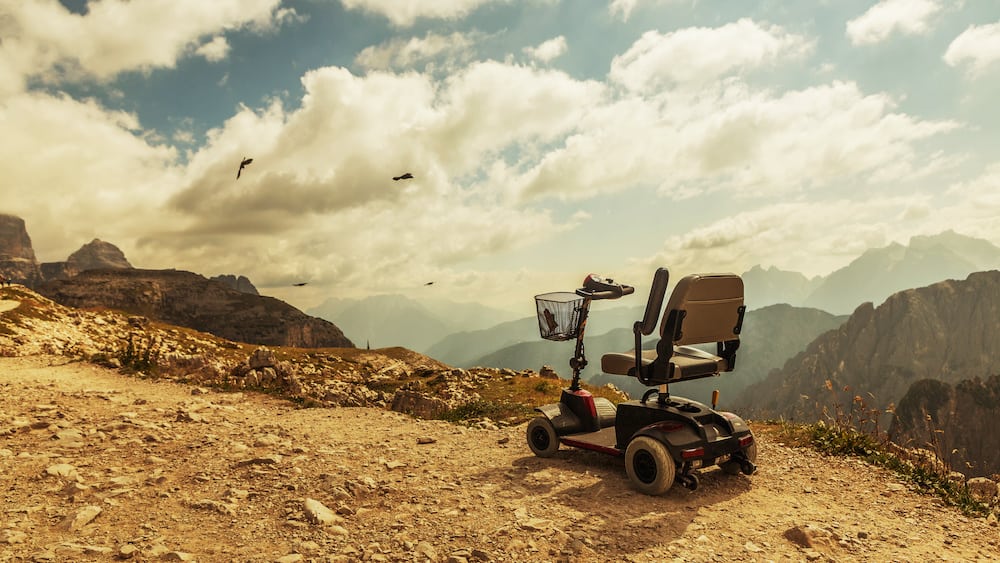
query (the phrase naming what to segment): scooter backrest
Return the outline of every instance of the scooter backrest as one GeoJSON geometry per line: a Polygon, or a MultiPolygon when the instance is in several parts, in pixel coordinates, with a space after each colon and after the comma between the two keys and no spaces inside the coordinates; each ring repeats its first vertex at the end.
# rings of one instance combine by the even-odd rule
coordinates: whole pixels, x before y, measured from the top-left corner
{"type": "Polygon", "coordinates": [[[658,268],[655,273],[643,318],[638,323],[638,328],[644,336],[652,333],[656,326],[662,307],[669,278],[669,274],[667,268],[658,268]]]}
{"type": "Polygon", "coordinates": [[[738,340],[744,315],[744,288],[742,279],[736,274],[691,274],[679,281],[672,293],[665,310],[660,332],[661,338],[669,339],[676,345],[683,345],[738,340]]]}

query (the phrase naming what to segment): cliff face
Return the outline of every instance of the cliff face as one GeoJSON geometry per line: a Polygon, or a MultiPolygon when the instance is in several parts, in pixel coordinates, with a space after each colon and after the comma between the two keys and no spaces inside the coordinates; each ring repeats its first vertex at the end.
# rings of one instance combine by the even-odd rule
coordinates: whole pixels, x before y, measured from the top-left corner
{"type": "Polygon", "coordinates": [[[953,383],[981,374],[1000,373],[1000,358],[994,353],[1000,346],[1000,271],[974,273],[964,280],[950,280],[894,294],[876,309],[869,303],[862,304],[840,328],[824,334],[812,342],[806,350],[791,359],[764,380],[746,389],[739,402],[742,413],[757,416],[781,416],[798,420],[817,420],[825,410],[831,414],[846,411],[856,404],[855,397],[860,396],[867,406],[883,410],[900,401],[914,382],[928,378],[953,383]]]}
{"type": "Polygon", "coordinates": [[[70,279],[49,281],[39,287],[38,292],[64,305],[81,308],[101,307],[117,309],[209,333],[235,341],[267,345],[302,347],[355,347],[337,326],[327,321],[309,316],[277,299],[243,293],[191,272],[172,270],[104,269],[84,271],[70,279]]]}
{"type": "Polygon", "coordinates": [[[0,213],[0,272],[15,282],[30,286],[36,284],[41,278],[41,274],[26,227],[24,220],[15,216],[0,213]]]}
{"type": "Polygon", "coordinates": [[[951,467],[973,477],[1000,473],[1000,435],[994,431],[1000,412],[1000,375],[993,375],[984,381],[978,378],[963,380],[954,385],[936,380],[922,380],[912,384],[896,408],[890,434],[892,441],[903,445],[927,448],[933,451],[951,467]]]}

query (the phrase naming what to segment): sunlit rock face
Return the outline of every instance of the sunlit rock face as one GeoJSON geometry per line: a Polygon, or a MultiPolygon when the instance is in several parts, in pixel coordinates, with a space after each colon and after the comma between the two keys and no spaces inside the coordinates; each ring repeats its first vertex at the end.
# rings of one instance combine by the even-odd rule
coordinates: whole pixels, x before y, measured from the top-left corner
{"type": "Polygon", "coordinates": [[[1000,374],[1000,360],[995,352],[1000,346],[1000,271],[975,272],[963,280],[952,279],[894,294],[878,307],[869,302],[860,305],[839,328],[820,335],[806,349],[763,380],[748,387],[738,400],[737,412],[758,417],[780,417],[801,421],[813,421],[829,417],[872,416],[873,408],[884,429],[891,418],[884,411],[900,402],[912,384],[923,379],[933,379],[954,385],[962,380],[1000,374]]]}
{"type": "Polygon", "coordinates": [[[309,316],[288,304],[275,298],[243,293],[194,273],[176,270],[102,269],[84,271],[69,279],[53,280],[39,286],[38,292],[66,306],[81,308],[110,308],[209,333],[234,341],[266,345],[304,347],[354,347],[352,343],[335,324],[309,316]]]}
{"type": "Polygon", "coordinates": [[[16,283],[21,283],[30,287],[36,285],[41,279],[41,275],[30,238],[27,232],[24,220],[12,215],[0,214],[0,273],[16,283]]]}

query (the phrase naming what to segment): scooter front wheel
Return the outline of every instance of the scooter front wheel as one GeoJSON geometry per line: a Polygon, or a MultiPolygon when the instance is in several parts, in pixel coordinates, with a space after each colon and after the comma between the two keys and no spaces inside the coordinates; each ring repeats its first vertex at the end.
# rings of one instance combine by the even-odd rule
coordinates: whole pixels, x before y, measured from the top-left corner
{"type": "Polygon", "coordinates": [[[660,442],[648,436],[641,436],[632,440],[626,449],[625,457],[626,471],[635,488],[641,492],[650,495],[660,495],[669,490],[675,480],[676,472],[676,465],[665,446],[660,442]]]}
{"type": "Polygon", "coordinates": [[[552,424],[546,417],[537,417],[528,423],[526,434],[527,440],[529,447],[536,456],[545,458],[553,456],[558,450],[560,446],[560,442],[552,424]]]}

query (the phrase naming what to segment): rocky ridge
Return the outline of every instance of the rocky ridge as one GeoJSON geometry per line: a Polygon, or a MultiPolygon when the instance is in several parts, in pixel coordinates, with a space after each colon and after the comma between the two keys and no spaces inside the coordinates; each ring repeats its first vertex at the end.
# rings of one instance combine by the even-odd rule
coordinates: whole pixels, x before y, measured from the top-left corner
{"type": "MultiPolygon", "coordinates": [[[[770,426],[756,424],[761,469],[753,476],[729,476],[716,469],[703,472],[701,489],[692,493],[679,487],[659,498],[633,492],[618,459],[589,452],[563,451],[550,460],[533,457],[524,444],[524,425],[482,420],[469,427],[418,419],[380,407],[302,408],[276,396],[280,387],[236,389],[217,378],[235,378],[234,370],[264,374],[268,368],[309,380],[307,370],[356,371],[360,385],[376,392],[401,373],[427,390],[435,379],[470,381],[472,377],[408,351],[317,350],[295,355],[293,350],[252,347],[118,313],[72,310],[17,287],[0,291],[0,425],[0,489],[5,509],[0,529],[0,561],[131,560],[291,562],[424,561],[459,563],[474,561],[993,561],[1000,553],[1000,532],[995,517],[973,519],[914,491],[891,474],[851,459],[822,457],[815,452],[787,447],[770,426]],[[113,365],[118,356],[105,345],[116,341],[122,351],[130,334],[178,357],[172,366],[165,361],[159,376],[126,377],[115,371],[77,360],[85,357],[113,365]]],[[[534,373],[483,373],[479,377],[536,378],[534,373]]]]}
{"type": "Polygon", "coordinates": [[[49,281],[38,287],[38,292],[64,305],[79,308],[108,308],[126,311],[176,325],[188,327],[235,341],[276,346],[311,347],[354,347],[334,323],[307,315],[278,299],[240,292],[191,272],[175,270],[106,269],[84,271],[69,279],[49,281]]]}

